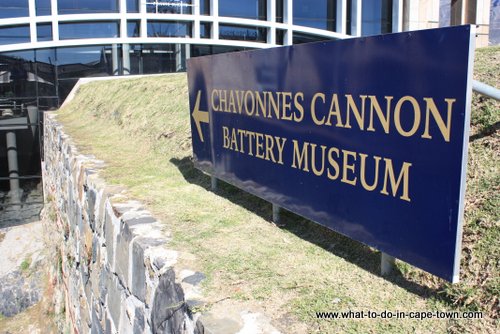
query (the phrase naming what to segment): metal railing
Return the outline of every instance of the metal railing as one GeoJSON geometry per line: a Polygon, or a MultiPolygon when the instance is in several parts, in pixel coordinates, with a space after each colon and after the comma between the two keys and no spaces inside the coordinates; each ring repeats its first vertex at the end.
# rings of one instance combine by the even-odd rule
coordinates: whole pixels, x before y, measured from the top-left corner
{"type": "Polygon", "coordinates": [[[472,87],[475,92],[476,92],[486,96],[490,98],[497,99],[495,100],[500,101],[500,90],[494,87],[478,81],[474,80],[473,81],[472,87]]]}

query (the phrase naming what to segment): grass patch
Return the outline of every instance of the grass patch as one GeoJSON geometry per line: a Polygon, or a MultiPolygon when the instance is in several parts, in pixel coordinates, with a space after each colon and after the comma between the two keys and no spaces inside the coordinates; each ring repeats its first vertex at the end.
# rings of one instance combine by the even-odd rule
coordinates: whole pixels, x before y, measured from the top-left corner
{"type": "MultiPolygon", "coordinates": [[[[498,325],[498,317],[500,310],[500,261],[499,257],[500,251],[500,189],[500,103],[492,99],[488,99],[478,94],[474,94],[472,107],[467,186],[462,258],[461,266],[462,270],[462,279],[460,283],[455,285],[446,284],[443,290],[452,303],[462,306],[469,310],[480,310],[487,313],[492,320],[494,324],[498,325]]],[[[500,47],[478,49],[475,66],[475,79],[500,88],[500,47]]]]}
{"type": "MultiPolygon", "coordinates": [[[[326,333],[341,332],[433,332],[438,333],[472,331],[494,332],[498,323],[498,265],[499,261],[498,236],[499,150],[498,130],[490,130],[499,120],[498,104],[475,97],[473,113],[469,166],[466,221],[464,225],[464,246],[461,284],[452,285],[403,263],[397,263],[400,271],[386,279],[379,277],[379,254],[372,249],[288,212],[282,218],[283,226],[278,227],[271,223],[271,204],[227,184],[221,183],[217,194],[210,192],[210,178],[193,167],[185,73],[157,77],[92,83],[81,87],[75,99],[59,112],[58,119],[62,122],[82,153],[93,154],[107,163],[102,174],[110,184],[126,186],[128,197],[141,200],[173,233],[172,247],[184,253],[192,253],[196,257],[181,257],[182,262],[208,275],[204,285],[208,301],[215,301],[227,298],[244,301],[263,309],[285,333],[305,332],[293,329],[295,324],[304,325],[308,332],[326,333]],[[350,310],[390,311],[477,310],[484,311],[486,319],[461,321],[432,320],[353,320],[331,321],[316,319],[315,312],[343,311],[350,310]]],[[[486,58],[484,71],[491,70],[492,55],[498,59],[499,48],[478,51],[478,59],[486,58]]]]}
{"type": "Polygon", "coordinates": [[[20,267],[20,269],[25,272],[26,271],[30,268],[31,262],[31,258],[26,258],[21,262],[20,267]]]}

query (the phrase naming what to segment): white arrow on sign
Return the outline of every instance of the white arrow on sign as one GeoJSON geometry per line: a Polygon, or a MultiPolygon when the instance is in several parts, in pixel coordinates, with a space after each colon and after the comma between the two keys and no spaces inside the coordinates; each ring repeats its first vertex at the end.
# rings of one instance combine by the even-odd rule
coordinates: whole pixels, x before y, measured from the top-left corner
{"type": "Polygon", "coordinates": [[[194,108],[192,114],[192,116],[196,126],[201,142],[204,142],[203,132],[202,131],[200,122],[201,123],[209,123],[209,115],[208,111],[201,111],[199,108],[201,95],[201,91],[199,90],[197,94],[197,96],[194,108]]]}

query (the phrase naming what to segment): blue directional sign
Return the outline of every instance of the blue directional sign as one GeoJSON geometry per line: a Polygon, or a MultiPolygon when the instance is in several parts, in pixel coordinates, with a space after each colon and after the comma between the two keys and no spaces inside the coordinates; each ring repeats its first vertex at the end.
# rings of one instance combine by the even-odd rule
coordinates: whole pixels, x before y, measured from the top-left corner
{"type": "Polygon", "coordinates": [[[458,281],[470,111],[474,34],[469,26],[455,27],[315,43],[194,58],[188,60],[188,75],[193,149],[196,166],[233,185],[338,232],[453,282],[458,281]]]}

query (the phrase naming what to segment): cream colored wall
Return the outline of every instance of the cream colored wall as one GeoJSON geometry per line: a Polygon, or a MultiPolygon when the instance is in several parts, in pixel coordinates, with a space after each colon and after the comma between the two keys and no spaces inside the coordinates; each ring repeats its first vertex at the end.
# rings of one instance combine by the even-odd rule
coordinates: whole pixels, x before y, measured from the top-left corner
{"type": "MultiPolygon", "coordinates": [[[[416,30],[434,28],[439,27],[439,0],[408,0],[409,16],[408,25],[408,30],[416,30]]],[[[476,18],[477,30],[476,47],[484,47],[488,45],[490,10],[490,6],[491,0],[477,0],[477,13],[476,18]]],[[[465,24],[465,19],[463,18],[461,22],[465,24]]]]}
{"type": "Polygon", "coordinates": [[[439,25],[439,0],[409,0],[409,20],[408,24],[409,30],[417,30],[422,29],[437,28],[439,25]]]}
{"type": "Polygon", "coordinates": [[[488,46],[489,38],[489,32],[490,10],[491,0],[477,0],[477,6],[476,23],[478,26],[476,34],[477,35],[476,42],[476,47],[483,47],[488,46]]]}

